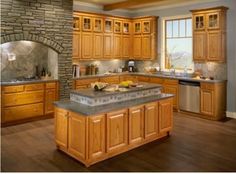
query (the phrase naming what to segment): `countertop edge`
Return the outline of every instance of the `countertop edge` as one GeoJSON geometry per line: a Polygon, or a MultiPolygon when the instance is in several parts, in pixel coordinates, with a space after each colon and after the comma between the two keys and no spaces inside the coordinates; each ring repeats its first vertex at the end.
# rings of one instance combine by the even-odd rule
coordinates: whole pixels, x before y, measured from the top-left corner
{"type": "Polygon", "coordinates": [[[11,86],[18,85],[31,84],[40,83],[51,82],[55,82],[60,80],[58,79],[52,79],[48,80],[37,80],[27,81],[13,82],[0,82],[0,86],[11,86]]]}

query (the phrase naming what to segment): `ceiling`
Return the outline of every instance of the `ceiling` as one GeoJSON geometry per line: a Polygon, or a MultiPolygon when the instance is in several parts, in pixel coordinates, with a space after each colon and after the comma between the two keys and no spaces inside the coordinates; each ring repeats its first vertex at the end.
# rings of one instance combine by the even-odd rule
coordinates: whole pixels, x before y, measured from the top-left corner
{"type": "MultiPolygon", "coordinates": [[[[148,0],[144,1],[143,2],[143,3],[138,5],[134,5],[127,7],[121,9],[132,10],[136,10],[145,8],[154,7],[152,6],[162,7],[166,6],[175,5],[181,3],[189,3],[200,2],[202,1],[196,0],[151,0],[151,3],[147,2],[148,0]],[[155,2],[156,1],[158,2],[155,2]]],[[[80,2],[89,3],[102,6],[107,5],[109,5],[126,1],[127,0],[75,0],[73,1],[80,2]]],[[[205,0],[202,2],[206,1],[212,1],[210,0],[205,0]]]]}

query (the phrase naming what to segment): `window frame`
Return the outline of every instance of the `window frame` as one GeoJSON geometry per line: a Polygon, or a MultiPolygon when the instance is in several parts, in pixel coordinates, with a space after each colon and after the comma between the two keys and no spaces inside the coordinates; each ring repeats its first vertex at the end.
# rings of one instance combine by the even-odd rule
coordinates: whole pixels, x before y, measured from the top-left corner
{"type": "MultiPolygon", "coordinates": [[[[162,17],[161,20],[162,21],[161,24],[162,25],[161,30],[162,35],[161,40],[162,45],[161,48],[161,63],[160,61],[162,71],[170,71],[170,69],[166,68],[165,63],[166,65],[166,53],[167,43],[166,39],[168,38],[167,35],[167,29],[166,25],[167,21],[171,21],[185,19],[192,19],[192,15],[190,14],[186,15],[171,16],[167,17],[162,17]]],[[[175,68],[176,70],[176,72],[182,72],[185,70],[182,68],[175,68]]],[[[188,73],[190,73],[194,72],[194,68],[192,69],[187,69],[188,73]]],[[[193,41],[193,33],[192,34],[192,43],[193,41]]],[[[192,28],[193,26],[193,20],[192,22],[192,28]]],[[[176,37],[179,38],[181,37],[176,37]]],[[[182,37],[185,38],[187,37],[182,37]]],[[[191,30],[193,31],[193,29],[191,30]]]]}

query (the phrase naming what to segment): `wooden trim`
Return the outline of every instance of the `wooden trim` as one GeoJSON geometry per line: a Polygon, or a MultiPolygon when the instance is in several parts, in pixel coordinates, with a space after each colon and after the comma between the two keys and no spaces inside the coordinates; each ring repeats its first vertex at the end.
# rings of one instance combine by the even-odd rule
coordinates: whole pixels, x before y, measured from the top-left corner
{"type": "Polygon", "coordinates": [[[219,10],[219,9],[223,10],[227,10],[230,8],[223,6],[216,6],[218,7],[206,8],[202,9],[198,9],[190,10],[190,12],[202,12],[212,10],[219,10]]]}

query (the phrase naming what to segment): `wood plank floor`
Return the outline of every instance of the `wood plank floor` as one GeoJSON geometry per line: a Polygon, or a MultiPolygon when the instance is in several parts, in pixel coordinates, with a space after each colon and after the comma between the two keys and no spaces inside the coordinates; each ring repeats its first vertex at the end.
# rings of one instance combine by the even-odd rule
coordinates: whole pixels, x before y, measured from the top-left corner
{"type": "Polygon", "coordinates": [[[169,138],[165,138],[160,141],[156,141],[143,146],[128,152],[99,163],[87,168],[82,164],[61,152],[57,150],[54,141],[54,132],[53,119],[43,120],[5,128],[2,128],[1,155],[1,171],[35,171],[40,172],[49,171],[99,171],[103,172],[110,171],[135,171],[139,172],[148,171],[236,171],[236,120],[230,119],[220,122],[213,121],[192,117],[179,113],[175,113],[174,118],[174,130],[172,134],[169,138]]]}

